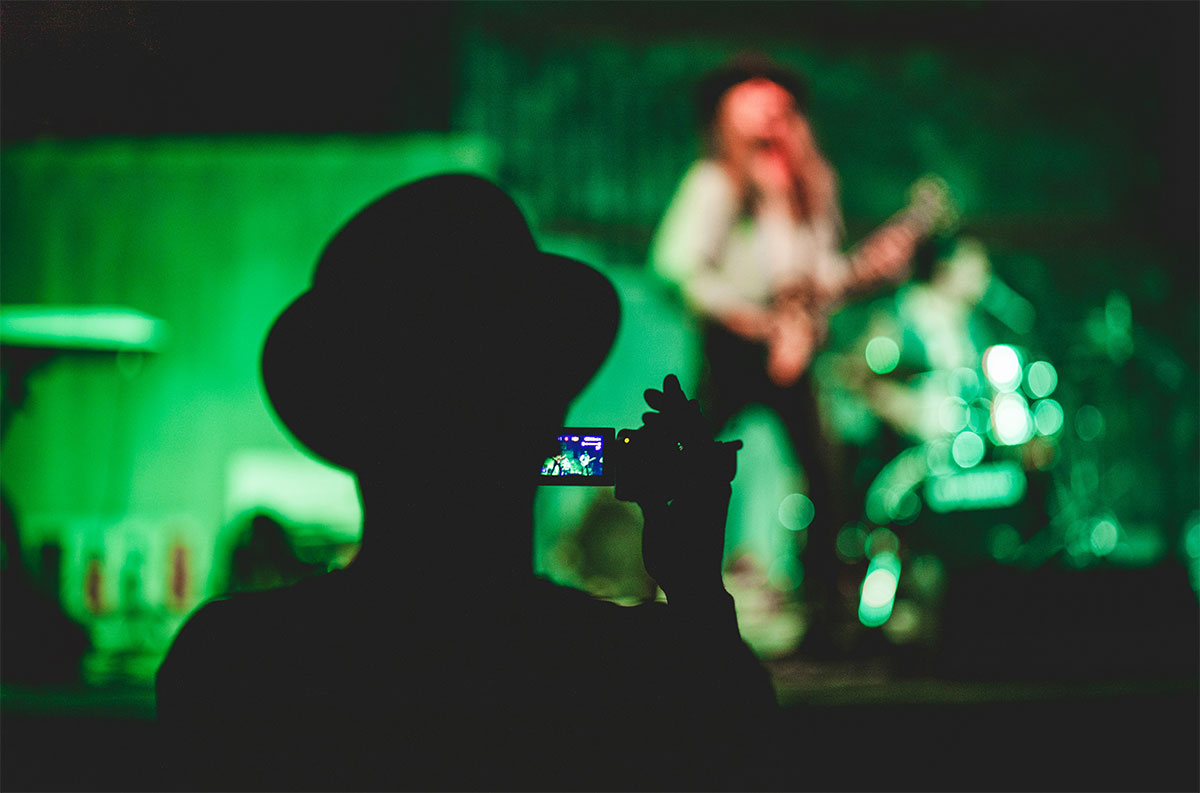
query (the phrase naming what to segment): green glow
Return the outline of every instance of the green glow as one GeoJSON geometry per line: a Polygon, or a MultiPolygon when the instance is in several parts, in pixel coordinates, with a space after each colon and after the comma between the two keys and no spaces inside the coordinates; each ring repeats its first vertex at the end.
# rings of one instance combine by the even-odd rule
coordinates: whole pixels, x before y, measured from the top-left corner
{"type": "Polygon", "coordinates": [[[910,600],[897,600],[894,606],[892,615],[883,628],[889,639],[895,643],[901,644],[910,642],[918,638],[923,622],[922,613],[919,607],[910,600]]]}
{"type": "Polygon", "coordinates": [[[993,437],[998,445],[1018,445],[1026,442],[1032,438],[1034,431],[1033,421],[1024,398],[1016,393],[1006,392],[997,396],[992,408],[993,437]]]}
{"type": "Polygon", "coordinates": [[[994,387],[1001,392],[1012,392],[1021,384],[1022,372],[1020,356],[1013,347],[1006,345],[995,345],[986,350],[983,357],[983,366],[985,374],[994,387]]]}
{"type": "Polygon", "coordinates": [[[1008,461],[985,466],[980,466],[960,473],[932,478],[925,487],[926,500],[932,510],[941,513],[964,509],[984,509],[1011,506],[1021,501],[1026,491],[1026,477],[1020,466],[1013,462],[1008,461]]]}
{"type": "Polygon", "coordinates": [[[874,337],[868,342],[865,352],[866,361],[871,370],[877,374],[887,374],[894,370],[899,363],[900,351],[896,342],[887,337],[874,337]]]}
{"type": "Polygon", "coordinates": [[[1092,551],[1098,556],[1105,556],[1109,554],[1116,548],[1119,537],[1118,527],[1110,520],[1104,519],[1097,522],[1093,527],[1089,536],[1089,543],[1092,551]]]}
{"type": "Polygon", "coordinates": [[[1153,565],[1162,560],[1167,551],[1167,543],[1164,537],[1164,527],[1157,523],[1130,524],[1113,521],[1119,534],[1114,548],[1106,556],[1107,561],[1127,567],[1145,567],[1153,565]]]}
{"type": "Polygon", "coordinates": [[[860,523],[847,523],[840,531],[836,539],[836,551],[840,558],[847,562],[853,562],[864,557],[867,539],[867,534],[860,523]]]}
{"type": "Polygon", "coordinates": [[[867,536],[864,548],[867,557],[872,558],[881,554],[894,554],[898,553],[900,545],[899,537],[892,531],[884,526],[874,530],[867,536]]]}
{"type": "Polygon", "coordinates": [[[1194,512],[1188,519],[1183,529],[1180,544],[1190,583],[1198,598],[1200,598],[1200,512],[1194,512]]]}
{"type": "Polygon", "coordinates": [[[1083,405],[1075,413],[1075,428],[1078,435],[1083,441],[1092,441],[1103,435],[1105,428],[1105,420],[1103,415],[1094,405],[1083,405]]]}
{"type": "Polygon", "coordinates": [[[1049,396],[1056,388],[1058,381],[1057,371],[1048,361],[1037,361],[1028,366],[1025,373],[1025,389],[1032,398],[1043,398],[1049,396]]]}
{"type": "Polygon", "coordinates": [[[969,402],[980,396],[981,386],[980,379],[975,370],[959,367],[952,372],[950,378],[950,393],[955,393],[965,401],[969,402]]]}
{"type": "Polygon", "coordinates": [[[953,473],[955,468],[952,462],[952,440],[944,437],[931,440],[925,444],[926,464],[929,473],[936,475],[941,475],[953,473]]]}
{"type": "Polygon", "coordinates": [[[1200,513],[1194,513],[1190,518],[1184,529],[1182,545],[1186,556],[1191,559],[1200,559],[1200,513]]]}
{"type": "Polygon", "coordinates": [[[1130,331],[1132,320],[1132,310],[1128,296],[1119,291],[1113,291],[1108,295],[1105,305],[1105,322],[1111,334],[1116,336],[1127,335],[1130,331]]]}
{"type": "Polygon", "coordinates": [[[974,402],[971,406],[968,419],[968,428],[972,431],[983,436],[991,430],[991,407],[992,403],[988,400],[982,399],[974,402]]]}
{"type": "Polygon", "coordinates": [[[790,530],[798,532],[807,528],[815,516],[815,507],[812,501],[805,494],[795,493],[783,498],[778,509],[778,518],[783,525],[790,530]]]}
{"type": "Polygon", "coordinates": [[[1041,399],[1035,405],[1033,411],[1034,421],[1038,434],[1045,436],[1051,436],[1059,432],[1064,422],[1064,413],[1060,404],[1052,399],[1041,399]]]}
{"type": "Polygon", "coordinates": [[[803,578],[803,565],[797,562],[793,565],[789,564],[787,559],[778,558],[771,566],[768,573],[768,583],[780,591],[786,591],[797,588],[802,582],[803,578]]]}
{"type": "Polygon", "coordinates": [[[907,565],[906,580],[920,593],[929,598],[935,598],[944,591],[946,580],[946,572],[944,564],[933,554],[922,554],[911,559],[907,565]]]}
{"type": "Polygon", "coordinates": [[[952,447],[952,455],[955,462],[962,468],[971,468],[982,462],[985,452],[985,445],[983,439],[978,435],[970,431],[966,431],[959,434],[954,440],[952,447]]]}
{"type": "Polygon", "coordinates": [[[929,474],[926,451],[921,447],[913,447],[903,452],[883,468],[869,487],[865,506],[868,519],[876,524],[883,525],[893,521],[906,522],[915,518],[920,509],[920,501],[914,491],[929,474]]]}
{"type": "Polygon", "coordinates": [[[898,556],[891,552],[882,552],[873,557],[861,587],[858,615],[860,622],[869,627],[877,627],[883,625],[891,616],[897,591],[901,564],[898,556]]]}
{"type": "Polygon", "coordinates": [[[884,607],[894,599],[897,582],[896,578],[889,570],[877,569],[867,575],[863,583],[862,592],[862,602],[867,608],[876,609],[884,607]]]}
{"type": "MultiPolygon", "coordinates": [[[[21,528],[31,542],[61,549],[59,593],[64,609],[84,623],[97,648],[85,667],[89,679],[150,676],[179,624],[198,603],[217,593],[227,578],[227,548],[246,510],[270,510],[290,525],[299,550],[318,561],[351,553],[359,530],[357,487],[344,473],[332,487],[277,424],[262,395],[258,364],[262,340],[275,315],[310,282],[314,263],[328,237],[362,205],[402,182],[445,170],[493,174],[499,171],[499,149],[486,138],[464,135],[423,134],[410,136],[248,137],[58,140],[46,138],[4,146],[0,154],[3,217],[0,339],[7,345],[112,351],[115,355],[61,356],[37,372],[28,403],[4,442],[4,483],[20,508],[21,528]],[[86,585],[92,558],[99,562],[101,614],[89,612],[86,585]]],[[[656,376],[677,369],[652,360],[656,376]]]]}
{"type": "Polygon", "coordinates": [[[165,337],[165,327],[163,322],[140,312],[120,307],[10,305],[0,308],[0,340],[8,346],[71,349],[138,351],[156,351],[161,348],[165,337]]]}
{"type": "Polygon", "coordinates": [[[1017,554],[1022,544],[1021,536],[1014,527],[1004,524],[994,526],[989,534],[988,541],[989,551],[993,558],[1000,562],[1012,560],[1017,554]]]}
{"type": "Polygon", "coordinates": [[[970,416],[969,407],[964,399],[952,396],[946,398],[940,406],[938,416],[940,425],[945,432],[954,433],[962,431],[968,424],[970,416]]]}

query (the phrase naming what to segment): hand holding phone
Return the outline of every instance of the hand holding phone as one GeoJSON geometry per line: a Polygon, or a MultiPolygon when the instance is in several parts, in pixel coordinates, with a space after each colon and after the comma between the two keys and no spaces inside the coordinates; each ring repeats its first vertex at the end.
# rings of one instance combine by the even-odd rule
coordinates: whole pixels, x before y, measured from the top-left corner
{"type": "Polygon", "coordinates": [[[640,443],[648,449],[647,459],[657,460],[662,469],[656,479],[651,472],[645,472],[635,499],[644,512],[643,559],[647,571],[667,594],[668,600],[705,600],[725,591],[721,574],[726,522],[736,457],[741,441],[715,442],[695,400],[688,400],[674,374],[666,376],[662,390],[649,389],[644,393],[647,404],[656,410],[643,415],[644,427],[638,431],[640,443]]]}

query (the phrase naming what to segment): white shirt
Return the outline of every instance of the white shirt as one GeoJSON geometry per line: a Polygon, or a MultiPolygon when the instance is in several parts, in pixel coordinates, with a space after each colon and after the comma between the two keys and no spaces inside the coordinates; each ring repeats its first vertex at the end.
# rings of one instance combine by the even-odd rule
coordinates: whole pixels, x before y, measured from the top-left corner
{"type": "Polygon", "coordinates": [[[779,287],[799,280],[817,284],[828,294],[840,294],[849,278],[849,265],[839,250],[840,228],[835,218],[827,217],[797,222],[790,214],[760,209],[750,216],[743,214],[738,194],[722,166],[706,159],[695,162],[685,174],[657,230],[651,247],[651,263],[656,274],[678,285],[687,304],[702,315],[720,316],[747,304],[766,308],[779,287]]]}

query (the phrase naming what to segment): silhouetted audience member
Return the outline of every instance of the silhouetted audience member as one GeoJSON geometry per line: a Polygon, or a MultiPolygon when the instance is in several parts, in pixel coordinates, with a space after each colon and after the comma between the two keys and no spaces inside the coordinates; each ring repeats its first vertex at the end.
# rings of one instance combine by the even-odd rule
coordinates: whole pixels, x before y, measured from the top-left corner
{"type": "Polygon", "coordinates": [[[256,591],[290,585],[325,570],[324,566],[300,559],[283,525],[272,515],[260,513],[253,515],[237,536],[230,554],[228,592],[256,591]]]}
{"type": "Polygon", "coordinates": [[[37,584],[24,563],[16,516],[7,498],[0,496],[0,653],[0,678],[6,683],[35,684],[68,684],[80,682],[82,658],[91,647],[90,637],[86,629],[64,612],[54,593],[49,593],[37,584]]]}
{"type": "Polygon", "coordinates": [[[642,491],[644,561],[668,601],[624,608],[539,579],[532,574],[532,511],[537,467],[547,456],[571,400],[604,361],[619,325],[619,300],[608,279],[583,263],[539,252],[517,206],[496,186],[470,175],[442,175],[403,186],[369,205],[335,235],[318,261],[312,287],[279,316],[265,343],[262,365],[266,393],[283,422],[308,449],[356,473],[365,514],[361,554],[346,568],[285,589],[236,595],[207,603],[183,627],[158,674],[158,701],[177,787],[191,789],[477,789],[481,790],[742,789],[764,786],[759,757],[776,711],[770,680],[739,636],[732,599],[722,586],[721,559],[730,485],[703,453],[713,440],[673,376],[647,395],[647,447],[676,456],[642,491]],[[591,317],[571,334],[543,334],[544,322],[566,303],[587,305],[591,317]],[[463,468],[462,448],[505,464],[463,468]]]}

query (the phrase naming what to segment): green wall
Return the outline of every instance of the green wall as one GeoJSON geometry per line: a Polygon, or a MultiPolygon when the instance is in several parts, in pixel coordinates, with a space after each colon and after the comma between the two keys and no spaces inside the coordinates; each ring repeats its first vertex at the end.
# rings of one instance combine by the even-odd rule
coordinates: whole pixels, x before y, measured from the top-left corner
{"type": "MultiPolygon", "coordinates": [[[[241,512],[258,507],[273,508],[300,527],[303,541],[328,544],[352,542],[358,531],[358,506],[352,481],[303,457],[276,425],[261,396],[257,355],[272,318],[306,286],[320,249],[334,230],[366,202],[402,182],[448,168],[494,174],[497,150],[475,135],[416,135],[399,137],[171,139],[36,142],[5,148],[0,162],[3,202],[3,304],[125,306],[163,320],[167,334],[160,354],[57,354],[28,375],[29,395],[4,437],[3,483],[19,517],[23,543],[32,560],[46,541],[62,544],[61,597],[69,613],[89,620],[98,645],[121,643],[119,614],[137,606],[159,615],[151,644],[162,643],[183,614],[222,583],[223,543],[241,512]],[[188,549],[191,584],[183,603],[168,598],[167,557],[176,540],[188,549]],[[88,614],[83,598],[84,567],[95,557],[104,569],[100,614],[88,614]],[[218,575],[210,579],[216,552],[218,575]]],[[[6,350],[8,369],[20,354],[6,350]]]]}

